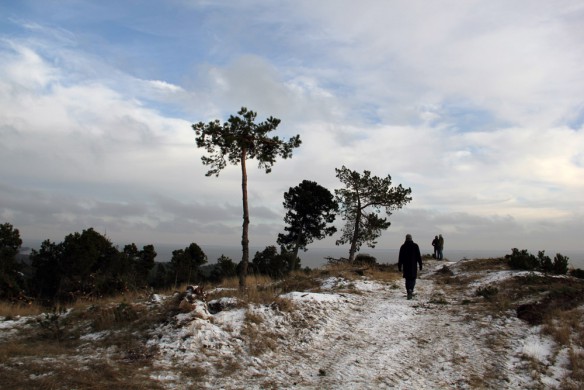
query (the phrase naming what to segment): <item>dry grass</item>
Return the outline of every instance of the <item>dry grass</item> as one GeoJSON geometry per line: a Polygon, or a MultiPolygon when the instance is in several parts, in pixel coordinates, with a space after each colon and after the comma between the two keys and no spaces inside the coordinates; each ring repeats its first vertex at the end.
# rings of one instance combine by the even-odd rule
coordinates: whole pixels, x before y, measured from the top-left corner
{"type": "Polygon", "coordinates": [[[191,380],[191,381],[198,382],[204,379],[208,373],[206,369],[202,367],[196,366],[187,366],[181,365],[180,372],[183,376],[191,380]]]}
{"type": "MultiPolygon", "coordinates": [[[[260,286],[264,286],[273,283],[273,280],[269,276],[265,275],[259,275],[251,274],[246,277],[246,287],[260,286]]],[[[239,289],[239,281],[238,277],[226,278],[221,284],[221,287],[226,288],[239,289]]]]}
{"type": "Polygon", "coordinates": [[[91,364],[84,364],[73,359],[66,360],[62,359],[57,363],[37,359],[24,362],[19,365],[9,365],[0,371],[0,380],[3,388],[10,389],[87,389],[96,390],[122,388],[127,389],[163,389],[158,383],[150,379],[147,372],[132,365],[119,364],[108,362],[91,362],[91,364]]]}
{"type": "Polygon", "coordinates": [[[101,306],[118,304],[122,303],[131,302],[143,301],[149,297],[152,291],[148,290],[137,290],[135,291],[129,291],[114,295],[103,297],[93,297],[87,298],[81,297],[69,306],[74,309],[79,308],[84,308],[90,305],[97,306],[101,306]]]}
{"type": "MultiPolygon", "coordinates": [[[[163,308],[147,311],[143,303],[125,303],[129,296],[125,295],[108,299],[76,302],[65,315],[65,308],[57,308],[34,311],[36,317],[20,329],[17,337],[0,343],[0,387],[19,389],[109,389],[113,388],[136,389],[158,389],[163,387],[150,379],[151,361],[157,350],[145,347],[145,335],[142,331],[150,324],[160,321],[163,308]],[[79,337],[95,330],[104,330],[102,338],[95,340],[83,340],[79,337]]],[[[141,296],[134,296],[137,300],[141,296]]]]}
{"type": "Polygon", "coordinates": [[[510,269],[507,260],[503,258],[489,258],[487,259],[478,259],[467,261],[462,262],[459,267],[461,271],[466,272],[481,272],[486,271],[505,270],[510,269]]]}
{"type": "MultiPolygon", "coordinates": [[[[80,342],[76,340],[58,343],[53,340],[35,338],[31,335],[28,339],[0,344],[0,381],[2,388],[27,389],[68,389],[72,388],[95,389],[117,388],[134,389],[146,388],[151,389],[157,389],[161,387],[148,378],[149,359],[132,359],[128,349],[118,348],[117,353],[97,358],[95,354],[97,346],[91,347],[84,354],[80,349],[80,342]]],[[[107,344],[108,349],[115,344],[107,344]]]]}
{"type": "Polygon", "coordinates": [[[282,280],[278,281],[277,286],[280,290],[280,293],[283,294],[294,291],[309,291],[316,292],[320,290],[321,283],[319,279],[314,272],[309,274],[299,271],[295,271],[282,280]]]}
{"type": "Polygon", "coordinates": [[[209,299],[214,299],[227,296],[232,297],[246,304],[271,304],[280,293],[280,289],[277,287],[276,282],[269,277],[264,275],[248,275],[246,282],[246,288],[243,290],[239,288],[239,281],[237,277],[225,279],[218,287],[221,290],[212,294],[214,295],[209,299]]]}
{"type": "Polygon", "coordinates": [[[373,265],[367,264],[354,264],[343,262],[342,263],[328,264],[315,272],[317,277],[322,278],[331,276],[343,278],[352,281],[361,279],[365,277],[378,281],[390,283],[402,278],[402,276],[394,265],[378,264],[373,265]]]}
{"type": "Polygon", "coordinates": [[[277,297],[274,301],[272,305],[272,307],[273,307],[282,312],[293,312],[296,308],[296,306],[292,300],[287,298],[277,297]]]}
{"type": "Polygon", "coordinates": [[[249,323],[257,325],[261,324],[263,321],[263,317],[252,310],[248,309],[247,311],[246,309],[244,320],[245,324],[249,324],[249,323]]]}
{"type": "Polygon", "coordinates": [[[57,356],[69,353],[69,345],[55,343],[48,340],[35,340],[27,339],[29,340],[10,341],[0,344],[0,364],[8,364],[13,359],[19,360],[26,357],[51,356],[57,356]]]}
{"type": "Polygon", "coordinates": [[[241,369],[241,364],[234,358],[230,356],[226,356],[222,361],[221,364],[217,369],[224,375],[232,375],[241,369]]]}
{"type": "Polygon", "coordinates": [[[263,319],[260,315],[248,309],[245,314],[244,324],[241,331],[241,335],[246,342],[250,355],[254,356],[258,356],[269,350],[273,351],[276,350],[277,346],[278,335],[269,330],[262,327],[263,319]]]}
{"type": "Polygon", "coordinates": [[[0,301],[0,316],[4,317],[8,319],[14,318],[20,316],[34,316],[42,313],[47,310],[41,306],[34,303],[29,304],[15,303],[6,302],[0,301]]]}
{"type": "Polygon", "coordinates": [[[573,385],[580,384],[584,383],[584,353],[581,352],[581,348],[578,352],[574,348],[570,348],[569,354],[570,364],[570,368],[572,372],[569,380],[566,380],[562,387],[564,389],[578,389],[582,387],[573,385]]]}
{"type": "Polygon", "coordinates": [[[94,330],[98,331],[120,327],[131,324],[138,319],[143,319],[146,315],[146,307],[137,305],[125,303],[114,303],[103,306],[97,305],[92,305],[84,310],[83,311],[83,318],[90,320],[94,330]]]}

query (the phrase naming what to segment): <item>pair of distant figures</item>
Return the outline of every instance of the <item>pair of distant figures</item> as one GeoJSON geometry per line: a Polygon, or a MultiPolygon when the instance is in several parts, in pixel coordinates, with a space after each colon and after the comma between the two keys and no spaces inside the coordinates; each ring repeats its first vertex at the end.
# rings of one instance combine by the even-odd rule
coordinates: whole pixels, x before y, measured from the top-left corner
{"type": "Polygon", "coordinates": [[[440,233],[439,235],[434,238],[432,242],[432,245],[434,249],[434,252],[433,257],[438,260],[443,260],[444,239],[440,233]]]}

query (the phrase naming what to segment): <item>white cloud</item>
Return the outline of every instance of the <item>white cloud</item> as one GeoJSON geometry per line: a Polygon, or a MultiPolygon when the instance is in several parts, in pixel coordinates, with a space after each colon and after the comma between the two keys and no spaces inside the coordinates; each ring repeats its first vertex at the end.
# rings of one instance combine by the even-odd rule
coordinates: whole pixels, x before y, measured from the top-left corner
{"type": "Polygon", "coordinates": [[[584,176],[582,119],[583,6],[573,2],[520,1],[418,2],[370,0],[362,2],[334,1],[273,3],[261,1],[242,4],[199,2],[183,9],[205,22],[187,31],[153,25],[150,35],[146,15],[139,22],[106,19],[119,35],[114,41],[100,37],[113,32],[76,30],[26,19],[23,36],[4,34],[0,46],[0,136],[0,216],[28,232],[71,232],[92,226],[128,240],[187,242],[197,239],[203,244],[239,243],[240,238],[241,180],[239,167],[230,166],[217,178],[205,176],[191,123],[226,118],[244,105],[258,112],[259,121],[270,115],[283,119],[277,133],[285,138],[300,133],[303,143],[291,160],[277,162],[270,176],[257,169],[255,160],[248,163],[253,241],[270,245],[283,225],[282,192],[308,178],[332,190],[340,185],[333,170],[344,165],[357,171],[370,170],[376,176],[391,175],[394,183],[413,188],[413,203],[392,215],[392,228],[379,242],[395,248],[410,229],[420,236],[444,232],[454,247],[509,247],[513,240],[531,245],[548,238],[573,249],[580,245],[572,232],[583,226],[575,216],[584,215],[581,197],[584,176]],[[131,42],[146,37],[159,40],[157,50],[175,41],[177,56],[162,59],[158,51],[138,51],[131,42]],[[120,54],[109,59],[99,47],[116,44],[107,54],[120,54]],[[144,57],[152,62],[136,67],[144,57]],[[131,40],[122,34],[131,29],[131,40]]]}

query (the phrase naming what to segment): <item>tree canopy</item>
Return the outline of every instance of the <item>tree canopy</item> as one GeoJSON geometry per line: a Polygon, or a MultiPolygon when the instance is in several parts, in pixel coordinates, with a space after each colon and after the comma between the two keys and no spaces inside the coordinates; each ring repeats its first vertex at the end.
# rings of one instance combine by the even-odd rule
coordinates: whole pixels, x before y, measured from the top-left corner
{"type": "Polygon", "coordinates": [[[19,230],[14,228],[10,223],[0,224],[0,298],[9,298],[18,294],[23,289],[23,282],[19,272],[22,267],[15,258],[22,244],[20,236],[19,230]]]}
{"type": "Polygon", "coordinates": [[[172,253],[171,265],[175,273],[175,284],[186,282],[187,283],[193,282],[198,276],[198,271],[201,265],[207,263],[207,256],[197,243],[192,243],[184,249],[175,250],[172,253]]]}
{"type": "Polygon", "coordinates": [[[391,176],[383,178],[372,176],[370,171],[365,170],[362,175],[343,166],[339,169],[335,168],[337,178],[344,184],[345,188],[335,190],[336,199],[339,203],[341,214],[345,223],[341,238],[335,243],[339,245],[350,243],[349,260],[354,261],[356,253],[364,243],[371,247],[375,247],[376,239],[380,236],[382,231],[387,229],[392,224],[386,218],[379,215],[384,208],[388,218],[396,210],[401,208],[412,200],[410,188],[403,188],[401,184],[396,187],[392,187],[391,176]]]}
{"type": "Polygon", "coordinates": [[[288,192],[284,193],[284,200],[283,205],[288,210],[284,218],[287,225],[284,229],[286,233],[279,233],[277,243],[283,246],[289,251],[293,252],[294,257],[297,257],[299,249],[306,250],[307,245],[311,243],[315,240],[319,240],[332,235],[337,231],[336,227],[328,225],[334,222],[338,209],[338,205],[334,198],[333,194],[327,189],[312,181],[304,180],[297,186],[290,188],[288,192]]]}
{"type": "Polygon", "coordinates": [[[98,296],[147,287],[149,283],[149,274],[155,263],[156,253],[153,245],[146,245],[140,251],[135,244],[126,245],[121,253],[110,241],[111,240],[90,228],[85,230],[67,235],[63,242],[56,244],[47,239],[43,242],[38,250],[32,250],[30,257],[33,271],[30,293],[49,302],[74,300],[81,296],[98,296]]]}

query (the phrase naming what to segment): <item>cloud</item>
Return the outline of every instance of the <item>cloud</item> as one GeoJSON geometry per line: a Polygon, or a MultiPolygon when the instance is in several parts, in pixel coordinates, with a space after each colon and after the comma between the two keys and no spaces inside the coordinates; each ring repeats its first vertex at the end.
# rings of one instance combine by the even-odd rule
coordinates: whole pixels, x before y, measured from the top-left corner
{"type": "Polygon", "coordinates": [[[149,3],[137,9],[119,3],[114,9],[81,2],[62,10],[68,15],[53,12],[50,4],[31,4],[25,9],[37,10],[14,15],[0,37],[0,134],[0,216],[31,236],[62,235],[92,226],[127,241],[218,244],[241,241],[241,170],[229,165],[218,178],[205,177],[191,123],[227,118],[243,105],[258,112],[260,121],[271,115],[283,120],[277,133],[285,138],[299,133],[304,142],[291,159],[278,161],[269,175],[258,169],[256,161],[248,161],[252,240],[270,245],[283,227],[283,193],[306,178],[332,189],[340,187],[334,169],[342,166],[393,178],[393,183],[412,188],[413,203],[391,216],[392,226],[379,244],[397,248],[406,231],[429,237],[441,231],[448,235],[450,245],[486,248],[553,241],[576,249],[580,240],[572,232],[582,227],[575,216],[584,214],[581,197],[584,176],[582,119],[583,6],[572,2],[521,1],[517,2],[487,1],[424,3],[397,1],[256,2],[195,2],[149,3]]]}

